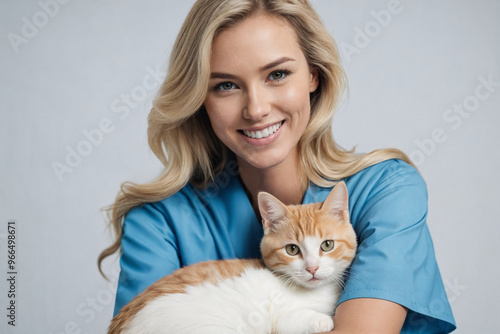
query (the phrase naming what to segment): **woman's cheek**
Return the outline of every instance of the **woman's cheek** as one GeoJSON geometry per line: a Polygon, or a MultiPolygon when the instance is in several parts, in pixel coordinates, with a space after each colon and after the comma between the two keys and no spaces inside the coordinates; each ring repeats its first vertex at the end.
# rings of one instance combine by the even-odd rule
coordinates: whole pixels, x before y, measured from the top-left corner
{"type": "Polygon", "coordinates": [[[286,91],[281,92],[283,98],[282,99],[283,103],[282,104],[283,107],[290,112],[295,113],[293,112],[299,113],[303,112],[305,109],[309,111],[310,107],[310,103],[309,94],[306,89],[307,94],[304,94],[304,90],[296,87],[287,89],[286,91]]]}

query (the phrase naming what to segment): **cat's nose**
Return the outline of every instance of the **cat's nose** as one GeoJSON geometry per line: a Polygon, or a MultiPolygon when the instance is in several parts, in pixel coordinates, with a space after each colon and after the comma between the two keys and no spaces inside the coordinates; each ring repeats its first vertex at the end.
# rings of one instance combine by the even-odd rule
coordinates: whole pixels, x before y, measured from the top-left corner
{"type": "Polygon", "coordinates": [[[318,268],[317,266],[315,267],[306,267],[306,270],[312,274],[313,275],[314,275],[318,268]]]}

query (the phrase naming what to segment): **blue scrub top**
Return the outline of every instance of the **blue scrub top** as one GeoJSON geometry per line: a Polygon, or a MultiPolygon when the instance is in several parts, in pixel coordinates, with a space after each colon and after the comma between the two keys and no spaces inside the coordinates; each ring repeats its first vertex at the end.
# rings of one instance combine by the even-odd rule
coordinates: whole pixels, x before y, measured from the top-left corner
{"type": "MultiPolygon", "coordinates": [[[[401,333],[449,333],[456,328],[435,257],[432,241],[426,222],[427,212],[427,192],[425,182],[414,168],[401,160],[388,160],[369,167],[345,179],[349,194],[350,219],[358,237],[358,250],[339,303],[349,299],[366,297],[388,300],[405,306],[409,311],[401,333]]],[[[201,191],[189,183],[177,193],[159,202],[141,205],[128,213],[124,221],[120,265],[121,269],[115,304],[115,314],[134,297],[160,278],[183,266],[209,260],[240,258],[260,258],[259,246],[263,231],[240,180],[236,161],[231,160],[215,181],[201,191]]],[[[310,184],[303,199],[304,204],[324,201],[331,190],[310,184]]]]}

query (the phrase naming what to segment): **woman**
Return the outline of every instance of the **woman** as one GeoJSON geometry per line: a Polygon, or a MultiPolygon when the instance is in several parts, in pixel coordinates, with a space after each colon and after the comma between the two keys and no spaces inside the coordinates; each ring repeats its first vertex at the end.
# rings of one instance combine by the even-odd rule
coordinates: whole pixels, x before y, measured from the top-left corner
{"type": "Polygon", "coordinates": [[[449,333],[455,327],[434,255],[432,243],[426,224],[427,198],[425,184],[403,153],[396,150],[379,150],[363,155],[340,149],[332,139],[331,126],[334,110],[341,98],[346,80],[334,42],[307,0],[198,0],[182,26],[171,55],[168,74],[149,116],[149,145],[166,167],[157,181],[143,185],[125,183],[112,209],[112,223],[117,236],[116,242],[101,254],[99,261],[121,248],[121,271],[115,308],[115,313],[136,295],[158,279],[185,265],[213,259],[258,257],[262,231],[256,205],[258,191],[268,191],[287,205],[323,201],[336,182],[344,179],[349,190],[351,219],[359,240],[359,248],[336,313],[334,333],[449,333]]]}

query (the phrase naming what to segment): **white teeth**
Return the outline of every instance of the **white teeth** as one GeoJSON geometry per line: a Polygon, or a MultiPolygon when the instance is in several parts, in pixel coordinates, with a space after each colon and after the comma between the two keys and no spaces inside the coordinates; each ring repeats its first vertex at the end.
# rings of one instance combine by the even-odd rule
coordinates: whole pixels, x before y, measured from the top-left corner
{"type": "Polygon", "coordinates": [[[276,124],[265,129],[261,131],[247,131],[243,130],[243,133],[247,136],[251,138],[258,139],[264,138],[274,133],[281,127],[282,123],[281,121],[280,123],[276,124]]]}

